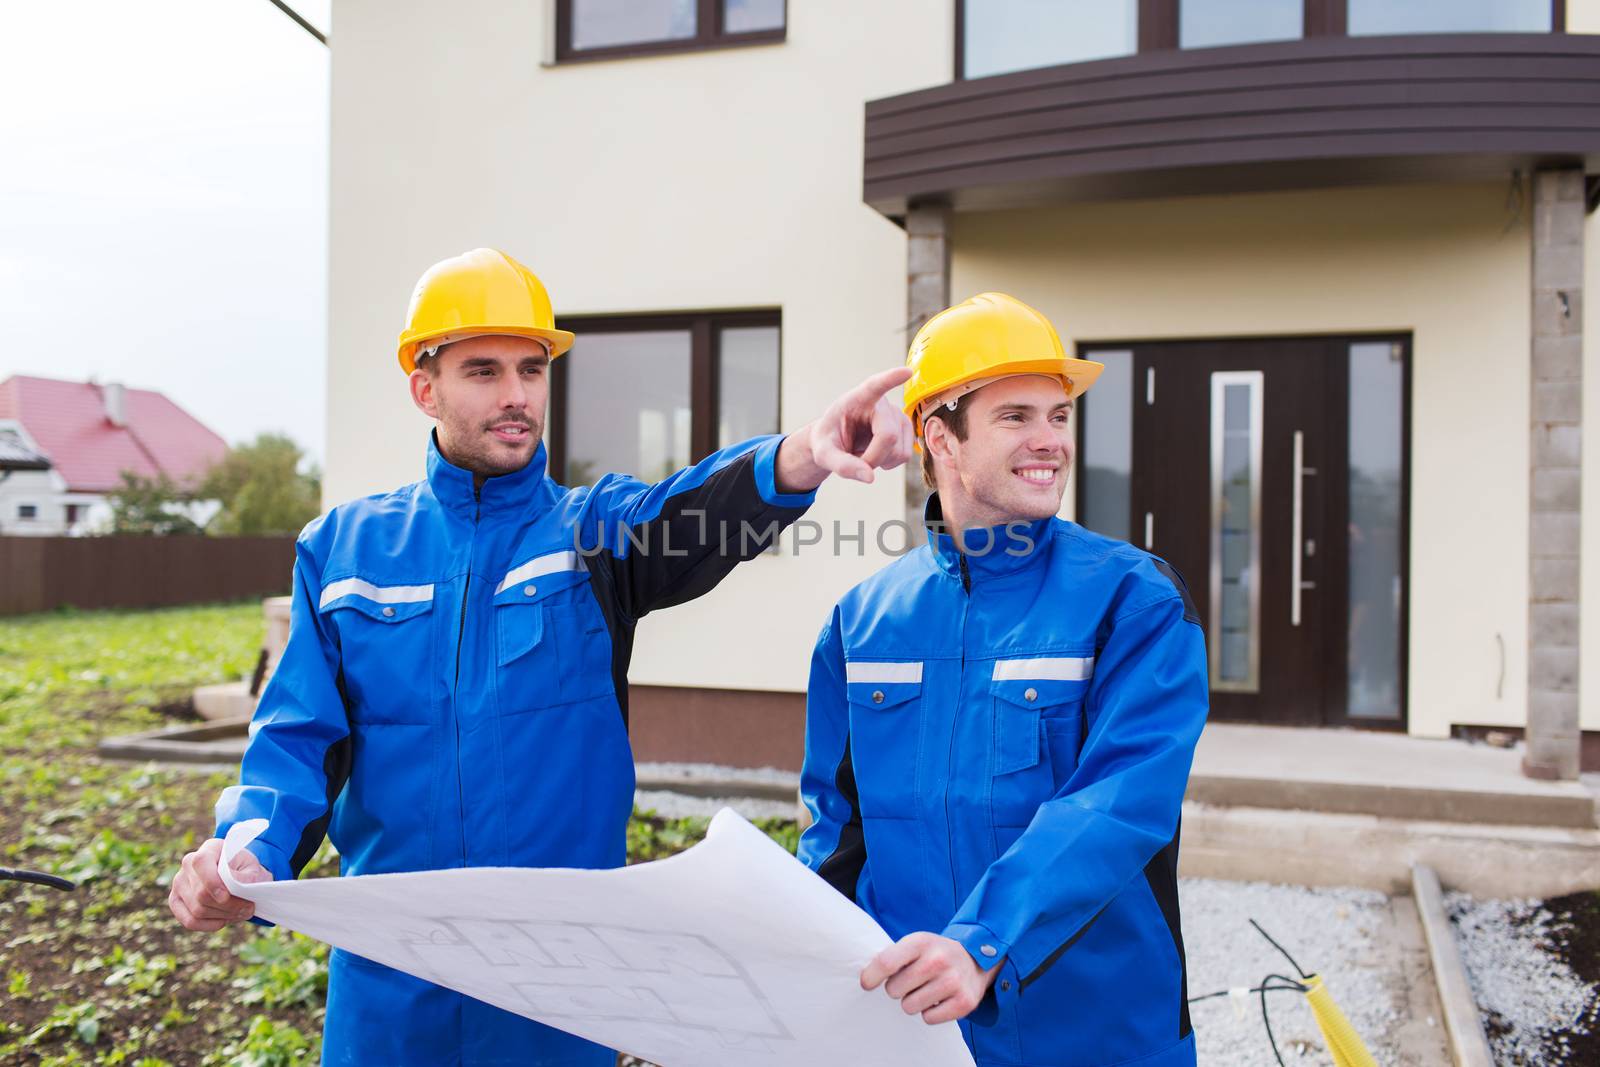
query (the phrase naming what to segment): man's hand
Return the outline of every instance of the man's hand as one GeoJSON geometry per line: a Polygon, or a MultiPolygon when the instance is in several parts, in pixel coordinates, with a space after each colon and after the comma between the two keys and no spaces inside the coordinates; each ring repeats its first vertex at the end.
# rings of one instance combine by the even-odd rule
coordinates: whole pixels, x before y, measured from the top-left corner
{"type": "MultiPolygon", "coordinates": [[[[224,842],[219,837],[206,840],[197,850],[185,855],[169,892],[169,908],[186,929],[198,931],[216,931],[228,925],[248,920],[254,913],[254,902],[231,895],[217,870],[224,842]]],[[[273,877],[247,849],[233,859],[230,870],[238,881],[247,883],[271,881],[273,877]]]]}
{"type": "Polygon", "coordinates": [[[921,1014],[925,1022],[931,1025],[964,1018],[979,1005],[993,981],[1001,964],[984,971],[957,941],[928,932],[914,932],[883,951],[860,973],[862,989],[871,990],[882,984],[889,995],[899,1000],[906,1014],[921,1014]]]}
{"type": "Polygon", "coordinates": [[[832,473],[871,484],[875,469],[889,470],[904,464],[913,454],[913,434],[910,420],[888,394],[911,376],[910,368],[899,367],[875,374],[837,399],[818,419],[786,437],[777,455],[776,478],[780,493],[812,492],[832,473]]]}

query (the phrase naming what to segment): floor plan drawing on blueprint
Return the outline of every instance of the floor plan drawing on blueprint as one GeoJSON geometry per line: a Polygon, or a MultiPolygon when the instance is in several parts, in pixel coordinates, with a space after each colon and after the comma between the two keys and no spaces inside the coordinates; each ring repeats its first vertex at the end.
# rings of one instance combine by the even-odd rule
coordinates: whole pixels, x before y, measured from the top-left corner
{"type": "Polygon", "coordinates": [[[725,809],[713,819],[705,840],[679,856],[617,870],[479,868],[246,885],[233,880],[226,863],[266,826],[260,819],[231,829],[223,853],[223,876],[235,894],[255,901],[258,916],[345,950],[667,1067],[811,1067],[828,1062],[973,1067],[956,1023],[929,1026],[879,991],[860,990],[859,970],[891,940],[874,921],[737,814],[725,809]]]}

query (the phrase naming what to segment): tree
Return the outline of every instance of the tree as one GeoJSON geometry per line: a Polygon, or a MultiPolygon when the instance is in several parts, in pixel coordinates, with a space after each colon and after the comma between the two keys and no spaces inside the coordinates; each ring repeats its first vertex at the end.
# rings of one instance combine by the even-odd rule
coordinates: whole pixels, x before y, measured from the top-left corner
{"type": "Polygon", "coordinates": [[[304,456],[301,448],[285,435],[261,434],[253,442],[232,448],[208,473],[196,496],[220,502],[221,509],[208,525],[209,532],[228,536],[295,533],[320,512],[320,474],[314,467],[303,473],[300,469],[304,456]]]}
{"type": "Polygon", "coordinates": [[[122,471],[122,486],[106,495],[112,511],[112,533],[123,534],[162,535],[203,533],[202,527],[186,512],[195,499],[162,473],[150,479],[128,471],[122,471]]]}

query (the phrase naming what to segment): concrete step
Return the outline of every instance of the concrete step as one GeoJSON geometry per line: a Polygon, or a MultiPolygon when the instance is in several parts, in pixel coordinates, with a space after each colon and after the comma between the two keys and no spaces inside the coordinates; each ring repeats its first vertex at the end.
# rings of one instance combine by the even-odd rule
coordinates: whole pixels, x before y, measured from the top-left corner
{"type": "Polygon", "coordinates": [[[1596,827],[1596,797],[1580,782],[1537,781],[1521,775],[1520,751],[1454,740],[1434,740],[1373,731],[1285,728],[1212,722],[1207,726],[1197,749],[1187,797],[1210,806],[1259,808],[1370,815],[1411,820],[1582,828],[1596,827]]]}
{"type": "Polygon", "coordinates": [[[1358,886],[1395,894],[1410,893],[1413,864],[1429,865],[1448,887],[1487,897],[1549,897],[1600,886],[1600,830],[1389,818],[1371,815],[1215,806],[1186,802],[1183,809],[1180,873],[1187,876],[1325,886],[1358,886]]]}

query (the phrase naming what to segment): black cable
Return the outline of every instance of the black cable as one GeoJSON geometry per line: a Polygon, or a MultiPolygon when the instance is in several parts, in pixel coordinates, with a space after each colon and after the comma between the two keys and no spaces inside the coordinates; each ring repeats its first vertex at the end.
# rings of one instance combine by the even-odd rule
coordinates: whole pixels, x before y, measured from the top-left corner
{"type": "Polygon", "coordinates": [[[1260,1002],[1264,1025],[1269,1043],[1279,1067],[1285,1067],[1271,1028],[1266,995],[1267,990],[1264,986],[1260,993],[1260,1002]]]}
{"type": "MultiPolygon", "coordinates": [[[[1279,1050],[1271,1026],[1266,993],[1276,991],[1296,991],[1302,993],[1308,992],[1309,988],[1304,982],[1275,973],[1270,973],[1262,979],[1260,984],[1246,991],[1259,995],[1264,1026],[1269,1043],[1279,1067],[1286,1067],[1279,1050]]],[[[1304,970],[1287,950],[1269,935],[1252,917],[1247,920],[1294,968],[1302,980],[1310,980],[1313,976],[1304,970]]],[[[1231,989],[1189,998],[1189,1004],[1231,994],[1231,989]]]]}
{"type": "Polygon", "coordinates": [[[327,45],[327,37],[307,20],[300,15],[283,0],[268,0],[323,45],[327,45]]]}
{"type": "Polygon", "coordinates": [[[1275,948],[1288,960],[1298,973],[1301,979],[1308,979],[1313,977],[1306,972],[1282,946],[1269,935],[1252,917],[1248,922],[1275,948]]]}
{"type": "MultiPolygon", "coordinates": [[[[1243,991],[1252,994],[1267,991],[1291,991],[1304,993],[1308,987],[1296,982],[1289,985],[1267,985],[1251,987],[1243,991]]],[[[1232,995],[1234,990],[1222,990],[1198,996],[1189,998],[1188,1003],[1192,1004],[1211,999],[1232,995]]]]}
{"type": "Polygon", "coordinates": [[[69,880],[45,873],[4,867],[0,867],[0,880],[15,881],[46,886],[64,891],[70,891],[75,889],[77,885],[69,880]]]}

